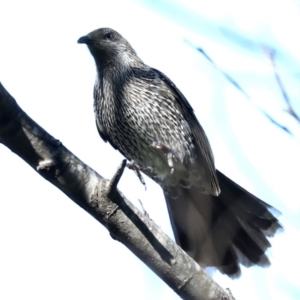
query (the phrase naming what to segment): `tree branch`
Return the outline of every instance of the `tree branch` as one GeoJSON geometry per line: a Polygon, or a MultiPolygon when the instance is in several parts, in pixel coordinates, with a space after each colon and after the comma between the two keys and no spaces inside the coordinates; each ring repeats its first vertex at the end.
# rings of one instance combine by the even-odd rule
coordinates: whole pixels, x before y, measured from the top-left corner
{"type": "Polygon", "coordinates": [[[117,190],[117,185],[125,167],[125,159],[111,182],[106,180],[81,161],[57,140],[51,136],[28,116],[18,105],[15,100],[0,83],[0,142],[6,146],[25,161],[42,176],[62,191],[72,200],[106,227],[113,238],[121,242],[148,266],[180,296],[184,299],[218,300],[233,299],[233,297],[218,285],[179,247],[146,215],[142,214],[138,209],[117,190]]]}

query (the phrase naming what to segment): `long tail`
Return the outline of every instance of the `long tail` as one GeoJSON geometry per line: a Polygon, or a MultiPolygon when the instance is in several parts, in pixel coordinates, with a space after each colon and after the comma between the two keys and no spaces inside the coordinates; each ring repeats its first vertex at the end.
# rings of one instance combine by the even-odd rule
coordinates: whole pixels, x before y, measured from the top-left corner
{"type": "Polygon", "coordinates": [[[278,220],[270,211],[272,207],[248,192],[217,170],[221,193],[218,197],[209,195],[203,194],[196,188],[191,188],[187,189],[183,188],[173,187],[171,193],[165,194],[167,204],[172,225],[177,243],[192,257],[203,267],[209,266],[213,266],[217,268],[223,273],[233,278],[239,277],[241,273],[240,268],[240,263],[248,267],[253,265],[257,265],[265,267],[270,265],[269,258],[265,255],[266,251],[271,245],[267,238],[273,236],[278,229],[282,228],[278,220]],[[179,196],[171,198],[170,194],[179,196]]]}

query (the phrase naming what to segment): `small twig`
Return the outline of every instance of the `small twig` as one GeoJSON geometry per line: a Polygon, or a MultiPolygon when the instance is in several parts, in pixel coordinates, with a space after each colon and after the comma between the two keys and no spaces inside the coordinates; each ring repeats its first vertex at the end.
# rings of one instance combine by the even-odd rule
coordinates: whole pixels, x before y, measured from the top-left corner
{"type": "Polygon", "coordinates": [[[139,198],[138,200],[141,206],[143,213],[146,217],[150,218],[150,217],[147,211],[146,211],[142,202],[139,198]]]}
{"type": "Polygon", "coordinates": [[[262,45],[262,48],[264,52],[268,58],[272,66],[275,77],[279,87],[282,93],[282,95],[287,105],[287,109],[286,112],[290,114],[293,117],[300,123],[300,118],[296,113],[292,107],[290,99],[285,89],[281,79],[276,69],[275,61],[275,57],[276,53],[275,49],[270,48],[264,45],[262,45]]]}
{"type": "MultiPolygon", "coordinates": [[[[265,46],[263,48],[266,54],[271,62],[277,82],[282,92],[282,93],[287,105],[287,109],[286,112],[290,114],[292,116],[300,123],[300,118],[295,112],[292,107],[288,96],[285,90],[281,80],[279,76],[276,71],[275,63],[274,58],[275,54],[275,50],[269,47],[265,46]]],[[[189,41],[185,39],[185,42],[194,48],[196,48],[213,66],[215,68],[224,75],[226,79],[245,95],[248,99],[250,99],[249,95],[239,86],[237,82],[233,79],[225,72],[219,68],[203,49],[194,45],[189,41]]],[[[291,131],[285,126],[280,124],[279,122],[272,118],[269,114],[259,107],[257,105],[253,104],[256,108],[260,111],[274,124],[279,127],[287,133],[292,135],[291,131]]]]}
{"type": "Polygon", "coordinates": [[[269,121],[280,128],[287,133],[291,135],[293,135],[291,131],[288,129],[289,128],[281,124],[269,115],[268,113],[261,109],[259,109],[262,113],[262,115],[263,113],[268,120],[269,118],[269,121]]]}
{"type": "Polygon", "coordinates": [[[241,92],[249,99],[250,99],[249,95],[245,92],[239,84],[228,74],[217,66],[215,63],[203,49],[192,44],[190,41],[186,40],[185,41],[186,43],[190,45],[202,54],[213,66],[216,69],[221,73],[222,73],[225,78],[241,92]]]}
{"type": "Polygon", "coordinates": [[[126,159],[124,159],[121,164],[117,170],[115,174],[110,181],[108,186],[107,188],[107,192],[108,196],[110,196],[116,191],[117,187],[118,184],[126,166],[126,159]]]}

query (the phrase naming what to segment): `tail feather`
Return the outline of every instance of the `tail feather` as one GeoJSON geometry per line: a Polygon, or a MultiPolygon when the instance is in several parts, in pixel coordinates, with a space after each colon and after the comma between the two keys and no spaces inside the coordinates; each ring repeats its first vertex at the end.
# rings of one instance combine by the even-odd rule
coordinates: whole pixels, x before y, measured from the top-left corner
{"type": "Polygon", "coordinates": [[[239,277],[240,273],[240,263],[248,267],[253,265],[266,266],[270,265],[269,260],[265,253],[271,245],[267,238],[274,235],[281,227],[277,219],[270,211],[272,207],[246,191],[224,175],[218,171],[217,172],[221,189],[221,193],[218,197],[201,193],[198,188],[168,187],[165,191],[165,196],[176,240],[178,244],[202,266],[212,266],[216,267],[223,273],[234,278],[239,277]]]}
{"type": "Polygon", "coordinates": [[[222,193],[222,201],[238,216],[244,221],[248,221],[249,222],[256,227],[262,230],[266,236],[270,237],[274,236],[275,233],[282,228],[277,219],[272,213],[280,214],[277,210],[270,205],[264,202],[258,198],[248,192],[223,174],[218,170],[217,173],[222,193]]]}

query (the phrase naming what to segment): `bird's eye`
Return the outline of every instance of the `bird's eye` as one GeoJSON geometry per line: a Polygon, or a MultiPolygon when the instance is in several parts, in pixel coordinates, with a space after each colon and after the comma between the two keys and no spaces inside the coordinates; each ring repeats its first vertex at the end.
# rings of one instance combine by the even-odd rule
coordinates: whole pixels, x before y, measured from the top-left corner
{"type": "Polygon", "coordinates": [[[111,33],[108,33],[104,36],[106,40],[113,40],[113,33],[109,32],[111,33]]]}

